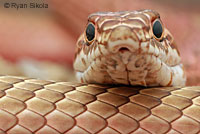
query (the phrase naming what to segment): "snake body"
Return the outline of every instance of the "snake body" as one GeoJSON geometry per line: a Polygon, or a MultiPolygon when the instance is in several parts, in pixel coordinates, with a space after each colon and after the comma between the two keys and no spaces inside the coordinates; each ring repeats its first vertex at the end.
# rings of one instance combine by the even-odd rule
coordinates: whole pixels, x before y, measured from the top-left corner
{"type": "Polygon", "coordinates": [[[143,10],[141,11],[135,11],[96,13],[89,16],[86,32],[81,35],[77,43],[77,49],[74,64],[76,75],[80,83],[59,82],[40,80],[22,77],[6,76],[0,76],[0,134],[29,134],[33,133],[40,134],[92,134],[96,133],[105,134],[117,134],[121,133],[136,134],[162,134],[166,133],[171,134],[195,134],[200,133],[200,87],[184,87],[186,78],[183,67],[180,60],[180,56],[175,44],[172,36],[169,32],[163,25],[157,12],[150,10],[143,10]],[[162,25],[162,27],[157,28],[162,32],[155,32],[156,27],[162,25]],[[143,87],[148,85],[148,88],[143,87]]]}
{"type": "Polygon", "coordinates": [[[196,134],[200,132],[200,87],[165,87],[151,88],[122,86],[106,86],[94,84],[84,84],[76,83],[58,82],[39,80],[27,78],[8,76],[0,76],[0,134],[71,134],[92,134],[96,133],[105,134],[118,134],[122,133],[131,134],[162,134],[166,133],[171,134],[196,134]]]}

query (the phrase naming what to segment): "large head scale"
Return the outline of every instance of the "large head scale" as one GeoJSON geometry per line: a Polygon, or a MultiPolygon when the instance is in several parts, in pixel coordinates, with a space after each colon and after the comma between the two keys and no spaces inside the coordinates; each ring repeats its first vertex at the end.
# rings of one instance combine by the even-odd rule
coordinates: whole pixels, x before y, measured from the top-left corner
{"type": "Polygon", "coordinates": [[[186,79],[179,53],[176,47],[172,36],[169,32],[163,25],[160,16],[157,12],[150,10],[144,10],[140,11],[106,12],[101,12],[92,14],[89,16],[87,25],[84,33],[80,37],[77,42],[77,49],[74,64],[77,79],[81,82],[93,83],[110,84],[142,85],[145,86],[169,86],[184,85],[186,80],[186,79]]]}

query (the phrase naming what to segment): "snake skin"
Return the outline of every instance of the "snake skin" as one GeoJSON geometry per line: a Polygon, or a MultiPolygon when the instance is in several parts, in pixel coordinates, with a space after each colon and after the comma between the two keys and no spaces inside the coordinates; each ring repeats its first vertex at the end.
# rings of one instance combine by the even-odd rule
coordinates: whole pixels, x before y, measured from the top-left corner
{"type": "Polygon", "coordinates": [[[0,134],[29,134],[33,133],[40,134],[88,134],[92,133],[111,134],[127,133],[138,134],[161,134],[165,133],[172,134],[196,134],[200,132],[200,87],[165,87],[151,88],[118,86],[114,87],[102,85],[70,83],[66,82],[54,82],[21,77],[5,76],[0,76],[0,134]]]}

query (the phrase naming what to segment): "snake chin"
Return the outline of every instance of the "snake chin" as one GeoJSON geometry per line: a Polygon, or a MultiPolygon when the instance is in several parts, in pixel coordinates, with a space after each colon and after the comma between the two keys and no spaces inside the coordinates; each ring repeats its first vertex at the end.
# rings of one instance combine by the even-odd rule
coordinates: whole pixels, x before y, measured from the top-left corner
{"type": "Polygon", "coordinates": [[[97,57],[84,72],[77,72],[76,74],[79,79],[80,82],[92,83],[115,84],[131,85],[152,86],[169,86],[184,85],[185,83],[185,78],[183,70],[181,73],[182,68],[182,64],[179,64],[175,66],[171,67],[169,66],[158,57],[154,55],[150,54],[136,54],[131,52],[127,50],[125,50],[125,51],[117,53],[111,53],[107,55],[101,57],[101,58],[97,57]]]}

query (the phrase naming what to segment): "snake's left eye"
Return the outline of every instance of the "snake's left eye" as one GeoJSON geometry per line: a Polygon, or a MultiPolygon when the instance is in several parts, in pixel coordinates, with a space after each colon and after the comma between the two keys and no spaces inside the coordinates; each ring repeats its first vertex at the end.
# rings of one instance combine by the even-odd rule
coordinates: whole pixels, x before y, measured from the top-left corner
{"type": "Polygon", "coordinates": [[[94,24],[90,23],[87,25],[86,32],[86,37],[89,42],[93,41],[93,40],[95,36],[95,28],[94,24]]]}
{"type": "Polygon", "coordinates": [[[163,31],[163,27],[160,20],[158,19],[154,21],[153,24],[153,33],[156,38],[159,39],[162,37],[163,31]]]}

